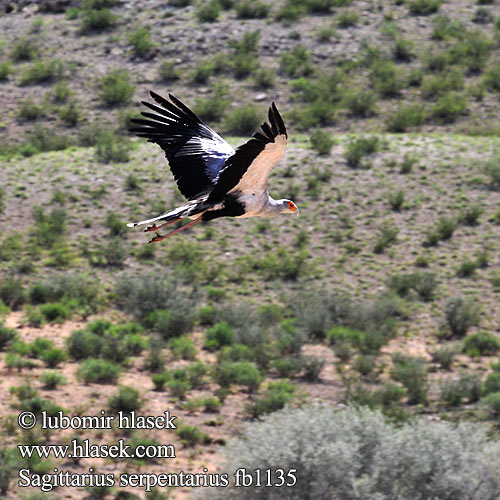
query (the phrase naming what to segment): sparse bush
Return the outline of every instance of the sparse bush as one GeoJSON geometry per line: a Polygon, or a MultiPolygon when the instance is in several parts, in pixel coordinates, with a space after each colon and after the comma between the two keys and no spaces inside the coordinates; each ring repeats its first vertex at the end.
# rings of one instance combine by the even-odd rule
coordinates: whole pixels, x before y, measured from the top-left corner
{"type": "Polygon", "coordinates": [[[221,322],[216,324],[212,327],[207,330],[205,336],[205,348],[211,350],[215,350],[219,349],[224,346],[229,345],[234,342],[234,334],[232,329],[229,324],[225,322],[221,322]]]}
{"type": "Polygon", "coordinates": [[[21,279],[10,276],[8,276],[0,282],[0,300],[6,305],[12,309],[16,309],[25,302],[25,294],[21,279]]]}
{"type": "Polygon", "coordinates": [[[190,447],[194,446],[200,443],[207,443],[211,441],[208,435],[200,431],[197,427],[193,426],[186,425],[182,425],[176,429],[176,433],[179,437],[185,446],[190,447]]]}
{"type": "Polygon", "coordinates": [[[225,362],[217,366],[214,376],[214,381],[222,387],[228,387],[235,384],[246,386],[249,392],[254,392],[259,388],[262,378],[258,369],[254,363],[241,361],[243,362],[225,362]]]}
{"type": "Polygon", "coordinates": [[[40,306],[40,313],[44,316],[45,320],[51,323],[61,323],[70,318],[71,314],[70,308],[60,303],[47,303],[40,306]]]}
{"type": "Polygon", "coordinates": [[[266,18],[269,12],[269,5],[266,4],[258,0],[254,1],[250,0],[239,0],[235,6],[235,10],[238,18],[243,19],[249,19],[266,18]]]}
{"type": "Polygon", "coordinates": [[[261,395],[256,398],[254,402],[246,407],[247,412],[254,418],[277,411],[285,407],[285,405],[293,399],[295,391],[295,387],[288,381],[284,380],[284,381],[273,382],[269,383],[265,391],[261,395]]]}
{"type": "Polygon", "coordinates": [[[13,46],[10,55],[13,61],[27,61],[35,59],[39,52],[39,47],[37,41],[34,39],[24,37],[20,37],[17,41],[13,46]]]}
{"type": "Polygon", "coordinates": [[[432,116],[440,123],[453,123],[462,115],[466,113],[467,109],[467,102],[465,97],[455,94],[445,94],[439,98],[437,102],[432,109],[432,116]]]}
{"type": "Polygon", "coordinates": [[[497,372],[490,373],[487,377],[483,384],[482,389],[482,394],[486,395],[500,392],[500,372],[496,371],[497,372]]]}
{"type": "Polygon", "coordinates": [[[411,404],[427,404],[427,367],[424,359],[417,357],[407,356],[397,353],[392,356],[393,366],[391,370],[391,375],[395,380],[400,382],[404,385],[408,392],[408,402],[411,404]]]}
{"type": "Polygon", "coordinates": [[[216,21],[220,14],[221,10],[220,4],[218,0],[202,0],[198,5],[196,9],[195,14],[198,20],[205,23],[211,23],[216,21]]]}
{"type": "Polygon", "coordinates": [[[345,148],[344,157],[350,167],[355,168],[362,166],[361,160],[362,162],[363,157],[376,152],[379,148],[379,139],[375,136],[370,137],[366,137],[350,140],[345,148]]]}
{"type": "Polygon", "coordinates": [[[165,82],[169,82],[177,80],[180,78],[180,73],[175,67],[175,63],[169,61],[165,61],[160,64],[158,71],[158,77],[160,81],[165,82]]]}
{"type": "Polygon", "coordinates": [[[347,89],[343,95],[343,103],[349,110],[353,116],[367,117],[375,113],[376,107],[376,96],[373,92],[369,91],[354,89],[347,89]]]}
{"type": "Polygon", "coordinates": [[[55,59],[40,59],[34,61],[25,71],[21,77],[20,82],[22,86],[35,84],[48,83],[54,82],[61,79],[64,75],[64,65],[62,61],[55,59]]]}
{"type": "Polygon", "coordinates": [[[3,350],[11,343],[17,338],[17,334],[16,330],[8,327],[4,326],[3,322],[0,322],[0,351],[3,350]]]}
{"type": "Polygon", "coordinates": [[[465,65],[470,72],[477,73],[483,70],[490,55],[493,48],[493,43],[491,39],[478,30],[466,31],[460,40],[452,46],[449,52],[452,63],[465,65]]]}
{"type": "Polygon", "coordinates": [[[354,27],[360,21],[360,17],[357,11],[351,10],[345,10],[340,13],[337,17],[336,21],[338,26],[343,29],[354,27]]]}
{"type": "Polygon", "coordinates": [[[429,15],[438,11],[441,5],[442,0],[410,0],[408,4],[409,10],[411,14],[418,15],[429,15]]]}
{"type": "Polygon", "coordinates": [[[1,63],[0,64],[0,82],[2,82],[7,81],[9,76],[12,72],[12,66],[9,61],[5,61],[1,63]]]}
{"type": "Polygon", "coordinates": [[[55,368],[61,363],[67,360],[67,356],[65,352],[61,349],[56,348],[52,348],[47,350],[42,353],[41,358],[46,364],[50,368],[55,368]]]}
{"type": "Polygon", "coordinates": [[[401,297],[409,297],[412,291],[418,298],[420,298],[425,301],[431,301],[434,296],[435,289],[437,285],[435,273],[429,272],[414,272],[416,273],[398,274],[390,276],[388,283],[388,287],[401,297]]]}
{"type": "Polygon", "coordinates": [[[126,104],[130,101],[134,92],[134,88],[130,81],[129,73],[121,70],[114,70],[101,77],[98,83],[98,91],[101,101],[107,106],[116,106],[126,104]]]}
{"type": "Polygon", "coordinates": [[[480,7],[476,9],[472,18],[472,22],[479,24],[488,24],[493,22],[493,16],[490,10],[486,8],[482,7],[480,7]]]}
{"type": "Polygon", "coordinates": [[[177,337],[189,332],[192,328],[194,324],[194,318],[192,313],[187,313],[174,307],[171,309],[159,309],[150,313],[146,319],[146,324],[152,328],[156,332],[164,339],[169,339],[173,337],[177,337]]]}
{"type": "Polygon", "coordinates": [[[487,87],[493,91],[500,92],[500,62],[495,62],[484,74],[484,82],[487,87]]]}
{"type": "Polygon", "coordinates": [[[192,340],[187,337],[179,337],[177,338],[173,338],[168,342],[168,346],[171,350],[174,357],[174,359],[178,359],[193,360],[196,358],[197,350],[192,340]]]}
{"type": "Polygon", "coordinates": [[[22,102],[18,112],[18,116],[22,119],[31,121],[36,120],[44,116],[45,110],[43,106],[38,104],[32,99],[29,99],[22,102]]]}
{"type": "Polygon", "coordinates": [[[293,377],[299,374],[302,369],[302,359],[293,357],[281,357],[274,360],[273,366],[277,371],[279,376],[288,378],[293,377]]]}
{"type": "Polygon", "coordinates": [[[449,348],[445,347],[437,348],[432,354],[432,361],[438,363],[442,369],[450,370],[455,356],[458,350],[454,347],[449,348]]]}
{"type": "Polygon", "coordinates": [[[415,104],[401,104],[393,113],[389,114],[386,123],[388,131],[397,133],[404,132],[409,128],[422,126],[426,119],[426,112],[424,106],[417,103],[415,104]]]}
{"type": "Polygon", "coordinates": [[[484,211],[481,205],[477,204],[473,204],[466,207],[462,212],[460,216],[460,222],[466,225],[473,226],[478,225],[478,220],[484,211]]]}
{"type": "Polygon", "coordinates": [[[484,402],[486,406],[490,412],[496,419],[500,418],[500,392],[490,394],[484,398],[484,402]]]}
{"type": "Polygon", "coordinates": [[[304,46],[298,45],[292,51],[286,52],[280,57],[280,66],[287,75],[292,77],[307,76],[313,72],[313,67],[310,58],[310,54],[304,46]]]}
{"type": "Polygon", "coordinates": [[[385,252],[383,251],[397,241],[397,236],[399,233],[399,229],[389,222],[385,222],[380,226],[379,231],[379,235],[377,239],[373,249],[374,253],[379,254],[385,252]]]}
{"type": "Polygon", "coordinates": [[[131,144],[129,140],[123,137],[118,136],[112,130],[105,130],[99,137],[95,145],[95,158],[101,163],[123,163],[128,162],[130,158],[129,153],[131,148],[131,144]]]}
{"type": "Polygon", "coordinates": [[[128,42],[132,45],[132,49],[135,56],[143,58],[149,55],[154,46],[153,42],[151,40],[150,28],[143,26],[138,28],[128,36],[128,42]]]}
{"type": "Polygon", "coordinates": [[[66,383],[67,379],[64,376],[57,372],[51,371],[53,372],[45,372],[41,375],[40,380],[44,384],[44,388],[48,390],[52,390],[56,389],[58,385],[62,385],[66,383]]]}
{"type": "Polygon", "coordinates": [[[88,359],[81,364],[77,373],[77,377],[82,380],[87,384],[89,383],[112,384],[116,382],[120,374],[120,368],[117,364],[107,360],[101,359],[88,359]]]}
{"type": "Polygon", "coordinates": [[[244,106],[236,108],[227,115],[225,122],[225,128],[229,134],[242,135],[252,134],[258,127],[261,121],[261,115],[258,108],[252,104],[248,104],[244,106]]]}
{"type": "Polygon", "coordinates": [[[60,109],[59,116],[63,122],[69,126],[73,127],[77,125],[81,118],[80,109],[75,101],[71,101],[68,105],[60,109]]]}
{"type": "Polygon", "coordinates": [[[329,133],[321,129],[316,129],[311,133],[310,137],[311,147],[321,155],[329,155],[334,144],[334,140],[329,133]]]}
{"type": "Polygon", "coordinates": [[[464,341],[463,350],[467,355],[472,357],[479,356],[490,356],[496,354],[500,349],[500,340],[492,334],[488,332],[480,332],[466,337],[464,341]]]}
{"type": "Polygon", "coordinates": [[[108,404],[109,408],[112,413],[119,413],[117,412],[129,413],[140,409],[142,405],[142,400],[141,402],[139,391],[129,386],[120,386],[118,392],[118,393],[108,399],[108,404]]]}
{"type": "Polygon", "coordinates": [[[485,161],[482,166],[482,170],[489,178],[489,183],[492,188],[496,189],[500,188],[500,156],[497,156],[485,161]]]}
{"type": "Polygon", "coordinates": [[[456,297],[448,301],[445,308],[445,315],[447,324],[452,334],[459,336],[464,336],[471,327],[479,325],[479,308],[473,301],[462,297],[456,297]]]}
{"type": "Polygon", "coordinates": [[[402,207],[405,200],[405,194],[404,190],[400,189],[401,190],[394,191],[390,191],[388,195],[388,199],[391,210],[396,211],[400,211],[402,207]]]}
{"type": "Polygon", "coordinates": [[[89,31],[100,31],[115,26],[116,22],[118,18],[106,7],[94,5],[93,1],[86,1],[80,12],[81,24],[82,31],[86,32],[89,31]]]}
{"type": "Polygon", "coordinates": [[[392,97],[398,95],[403,85],[403,81],[399,73],[398,67],[391,61],[385,60],[376,60],[371,68],[371,72],[370,77],[376,91],[383,97],[392,97]]]}
{"type": "Polygon", "coordinates": [[[432,34],[432,38],[436,40],[444,40],[450,38],[461,38],[465,30],[464,26],[460,21],[451,19],[445,15],[439,14],[433,18],[433,24],[434,26],[432,34]]]}

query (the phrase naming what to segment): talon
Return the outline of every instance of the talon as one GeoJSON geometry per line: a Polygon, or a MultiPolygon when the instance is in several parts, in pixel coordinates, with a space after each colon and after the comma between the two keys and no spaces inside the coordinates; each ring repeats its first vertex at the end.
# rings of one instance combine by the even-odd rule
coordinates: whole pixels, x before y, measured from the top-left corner
{"type": "Polygon", "coordinates": [[[159,227],[155,224],[150,225],[152,226],[145,227],[147,228],[143,231],[145,232],[149,232],[153,231],[159,227]]]}
{"type": "Polygon", "coordinates": [[[154,234],[156,235],[147,243],[149,244],[156,243],[154,242],[161,241],[163,238],[163,236],[158,233],[154,234]]]}

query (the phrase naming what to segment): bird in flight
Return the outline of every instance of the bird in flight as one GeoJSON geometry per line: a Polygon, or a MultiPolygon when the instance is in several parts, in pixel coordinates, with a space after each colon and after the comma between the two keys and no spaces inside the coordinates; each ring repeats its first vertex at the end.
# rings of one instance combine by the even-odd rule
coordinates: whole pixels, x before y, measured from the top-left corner
{"type": "Polygon", "coordinates": [[[298,208],[293,201],[286,199],[274,200],[268,193],[268,178],[272,169],[284,155],[287,139],[287,133],[283,120],[273,102],[268,112],[269,124],[264,122],[250,140],[235,150],[179,100],[170,94],[168,100],[151,91],[151,98],[157,103],[141,102],[155,113],[142,111],[143,118],[131,119],[137,126],[130,130],[151,142],[158,144],[164,151],[179,190],[189,200],[186,204],[151,219],[127,224],[130,227],[149,224],[144,232],[157,231],[182,219],[192,219],[189,223],[165,235],[157,233],[148,243],[159,242],[202,221],[208,221],[222,217],[270,217],[283,213],[299,214],[298,208]]]}

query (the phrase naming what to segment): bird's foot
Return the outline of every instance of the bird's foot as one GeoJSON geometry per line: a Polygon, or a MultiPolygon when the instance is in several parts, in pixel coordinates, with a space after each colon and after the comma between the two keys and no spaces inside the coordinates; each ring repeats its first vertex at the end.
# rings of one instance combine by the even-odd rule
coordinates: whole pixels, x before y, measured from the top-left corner
{"type": "Polygon", "coordinates": [[[158,233],[156,233],[154,237],[147,243],[149,244],[156,243],[161,241],[166,238],[167,235],[162,235],[158,233]]]}
{"type": "Polygon", "coordinates": [[[146,228],[144,231],[145,232],[150,232],[155,231],[172,224],[173,224],[181,219],[177,218],[168,222],[158,225],[155,223],[154,223],[146,228]]]}
{"type": "Polygon", "coordinates": [[[144,232],[149,232],[154,231],[159,228],[158,227],[156,224],[153,224],[149,226],[144,229],[144,232]]]}

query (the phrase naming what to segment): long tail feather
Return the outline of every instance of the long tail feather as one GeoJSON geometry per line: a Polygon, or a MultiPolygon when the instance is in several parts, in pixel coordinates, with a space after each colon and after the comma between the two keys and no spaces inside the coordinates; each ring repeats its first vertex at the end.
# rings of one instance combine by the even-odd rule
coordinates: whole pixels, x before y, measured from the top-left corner
{"type": "Polygon", "coordinates": [[[135,227],[141,225],[149,224],[153,222],[159,221],[166,222],[174,220],[181,219],[189,215],[192,210],[193,206],[191,205],[187,205],[178,208],[169,212],[163,214],[157,217],[137,222],[127,224],[127,227],[135,227]]]}

